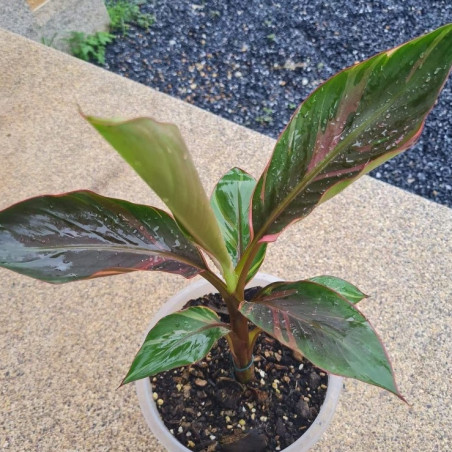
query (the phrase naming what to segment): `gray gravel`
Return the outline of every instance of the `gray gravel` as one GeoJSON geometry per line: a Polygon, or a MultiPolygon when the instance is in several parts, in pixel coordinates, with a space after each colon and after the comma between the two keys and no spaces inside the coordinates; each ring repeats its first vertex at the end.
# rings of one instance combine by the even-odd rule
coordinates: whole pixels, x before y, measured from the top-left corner
{"type": "MultiPolygon", "coordinates": [[[[107,49],[106,68],[255,130],[274,137],[279,135],[296,107],[314,88],[341,69],[452,21],[452,0],[395,0],[375,1],[329,0],[279,0],[221,1],[147,0],[141,7],[141,11],[155,14],[156,22],[149,31],[131,26],[128,36],[121,36],[107,49]]],[[[449,79],[435,108],[428,118],[424,132],[415,147],[373,171],[372,176],[452,208],[452,83],[449,79]]]]}

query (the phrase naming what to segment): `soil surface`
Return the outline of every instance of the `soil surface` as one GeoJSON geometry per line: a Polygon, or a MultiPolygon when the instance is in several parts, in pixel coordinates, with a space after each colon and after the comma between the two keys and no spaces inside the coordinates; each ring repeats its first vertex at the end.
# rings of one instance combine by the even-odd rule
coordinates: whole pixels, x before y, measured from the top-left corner
{"type": "MultiPolygon", "coordinates": [[[[283,129],[297,106],[321,83],[342,69],[452,21],[452,2],[448,0],[283,0],[252,0],[241,2],[226,0],[141,0],[141,11],[155,15],[157,21],[147,30],[132,25],[126,37],[118,34],[117,40],[107,46],[105,68],[193,104],[240,124],[276,138],[283,129]]],[[[373,171],[372,176],[445,205],[452,207],[452,80],[448,80],[437,104],[429,116],[420,139],[413,149],[398,156],[373,171]]],[[[243,162],[243,170],[247,169],[247,162],[243,162]]]]}
{"type": "MultiPolygon", "coordinates": [[[[294,356],[293,352],[262,332],[257,342],[255,350],[255,381],[244,386],[234,378],[227,340],[221,338],[205,358],[196,364],[161,373],[151,379],[155,398],[162,418],[167,427],[182,444],[193,451],[258,452],[282,450],[297,440],[316,418],[325,397],[328,379],[327,375],[302,358],[294,356]]],[[[190,302],[186,306],[208,306],[217,311],[224,322],[228,320],[221,297],[215,293],[190,302]]],[[[252,289],[246,293],[247,299],[257,289],[252,289]]]]}

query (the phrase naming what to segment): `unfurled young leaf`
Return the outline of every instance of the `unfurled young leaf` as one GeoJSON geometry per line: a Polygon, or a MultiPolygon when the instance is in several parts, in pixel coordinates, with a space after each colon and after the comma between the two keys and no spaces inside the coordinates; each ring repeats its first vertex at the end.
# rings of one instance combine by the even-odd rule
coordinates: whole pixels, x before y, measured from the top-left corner
{"type": "Polygon", "coordinates": [[[433,106],[450,70],[452,62],[452,23],[430,33],[391,50],[384,52],[339,73],[318,88],[298,109],[277,142],[270,162],[258,182],[253,196],[252,225],[255,239],[264,242],[274,241],[289,224],[308,215],[317,205],[338,193],[359,177],[411,146],[419,137],[426,117],[433,106]]]}
{"type": "Polygon", "coordinates": [[[91,124],[117,151],[134,169],[162,200],[167,205],[182,228],[192,239],[220,263],[226,277],[232,273],[232,265],[216,220],[188,150],[176,125],[160,123],[149,118],[139,118],[128,121],[118,121],[87,116],[86,118],[91,124]]]}
{"type": "Polygon", "coordinates": [[[162,210],[117,199],[104,197],[88,191],[79,191],[56,196],[44,196],[26,200],[0,212],[0,266],[47,282],[58,283],[141,270],[157,270],[178,274],[190,278],[205,270],[205,262],[197,249],[184,235],[174,220],[162,210]]]}
{"type": "Polygon", "coordinates": [[[243,315],[264,331],[271,335],[283,344],[294,350],[299,351],[315,365],[331,373],[354,378],[386,389],[399,396],[388,358],[382,345],[371,325],[361,313],[340,294],[326,287],[311,281],[300,281],[298,282],[279,282],[271,284],[260,291],[251,302],[242,302],[240,309],[243,315]]]}
{"type": "Polygon", "coordinates": [[[124,380],[123,384],[154,375],[160,372],[193,363],[203,358],[209,351],[215,342],[230,331],[228,325],[222,323],[215,312],[205,307],[192,307],[167,316],[158,321],[148,334],[141,348],[135,358],[127,375],[124,380]]]}
{"type": "MultiPolygon", "coordinates": [[[[249,212],[251,197],[257,181],[250,175],[244,171],[238,168],[233,168],[222,177],[217,184],[213,192],[211,199],[211,205],[216,217],[228,251],[234,265],[237,264],[250,242],[249,217],[249,212]]],[[[266,244],[262,244],[260,248],[259,252],[254,260],[248,276],[248,280],[257,272],[265,256],[266,244]]]]}

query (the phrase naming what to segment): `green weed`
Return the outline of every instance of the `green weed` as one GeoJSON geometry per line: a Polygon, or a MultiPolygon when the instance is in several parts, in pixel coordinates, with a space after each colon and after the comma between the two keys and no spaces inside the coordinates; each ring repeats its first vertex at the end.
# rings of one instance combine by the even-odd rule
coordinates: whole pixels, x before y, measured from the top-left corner
{"type": "Polygon", "coordinates": [[[271,42],[275,42],[276,41],[276,37],[275,33],[270,33],[272,34],[267,35],[267,39],[271,42]]]}
{"type": "Polygon", "coordinates": [[[57,37],[58,33],[54,33],[51,37],[47,37],[43,36],[41,38],[41,42],[44,46],[45,45],[49,47],[52,47],[56,37],[57,37]]]}
{"type": "Polygon", "coordinates": [[[256,117],[255,120],[262,125],[264,125],[269,124],[273,122],[273,118],[272,115],[274,112],[271,108],[265,107],[262,109],[265,114],[261,116],[256,117]]]}
{"type": "Polygon", "coordinates": [[[151,14],[143,13],[140,11],[139,6],[140,2],[123,0],[119,0],[108,4],[107,5],[107,9],[110,19],[110,29],[113,31],[118,31],[125,35],[127,33],[131,23],[135,24],[142,28],[149,29],[151,25],[155,22],[155,16],[151,14]]]}
{"type": "Polygon", "coordinates": [[[106,45],[114,40],[115,36],[107,32],[98,32],[92,35],[88,35],[82,32],[72,32],[70,36],[66,41],[68,42],[72,54],[77,57],[88,62],[91,59],[95,59],[98,63],[103,64],[105,63],[105,49],[106,45]]]}

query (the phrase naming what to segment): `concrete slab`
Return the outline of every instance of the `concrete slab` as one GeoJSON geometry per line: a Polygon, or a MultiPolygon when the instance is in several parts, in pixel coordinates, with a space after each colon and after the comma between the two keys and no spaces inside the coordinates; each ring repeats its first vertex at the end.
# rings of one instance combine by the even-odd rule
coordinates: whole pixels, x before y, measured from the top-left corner
{"type": "Polygon", "coordinates": [[[88,35],[101,31],[108,31],[110,22],[109,16],[103,0],[49,0],[37,9],[34,12],[35,21],[42,39],[49,43],[53,47],[69,53],[69,46],[65,40],[68,38],[73,31],[82,32],[88,35]]]}
{"type": "MultiPolygon", "coordinates": [[[[372,297],[360,306],[380,334],[391,356],[399,386],[412,407],[376,388],[347,379],[334,421],[315,451],[452,451],[452,385],[450,379],[452,371],[452,284],[450,274],[452,266],[452,210],[430,202],[370,178],[366,177],[285,233],[271,248],[262,270],[289,279],[328,273],[351,280],[372,297]]],[[[106,450],[163,451],[149,432],[139,410],[133,386],[116,389],[136,351],[150,317],[170,294],[187,284],[182,278],[156,273],[125,275],[54,287],[0,269],[0,445],[7,450],[106,450]]],[[[137,202],[154,203],[156,199],[144,184],[77,114],[77,104],[89,114],[130,117],[144,115],[179,124],[209,192],[218,178],[235,164],[258,176],[270,154],[274,141],[165,95],[15,35],[0,30],[0,138],[0,209],[29,196],[85,188],[137,202]]]]}
{"type": "Polygon", "coordinates": [[[26,0],[17,0],[13,1],[9,0],[0,0],[0,28],[8,30],[17,33],[34,40],[39,40],[39,35],[36,24],[34,20],[34,17],[26,0]]]}
{"type": "Polygon", "coordinates": [[[87,34],[93,34],[99,31],[108,31],[110,22],[108,13],[103,0],[0,0],[0,28],[14,32],[33,40],[45,43],[50,46],[69,53],[69,46],[66,40],[73,31],[83,32],[87,34]]]}

